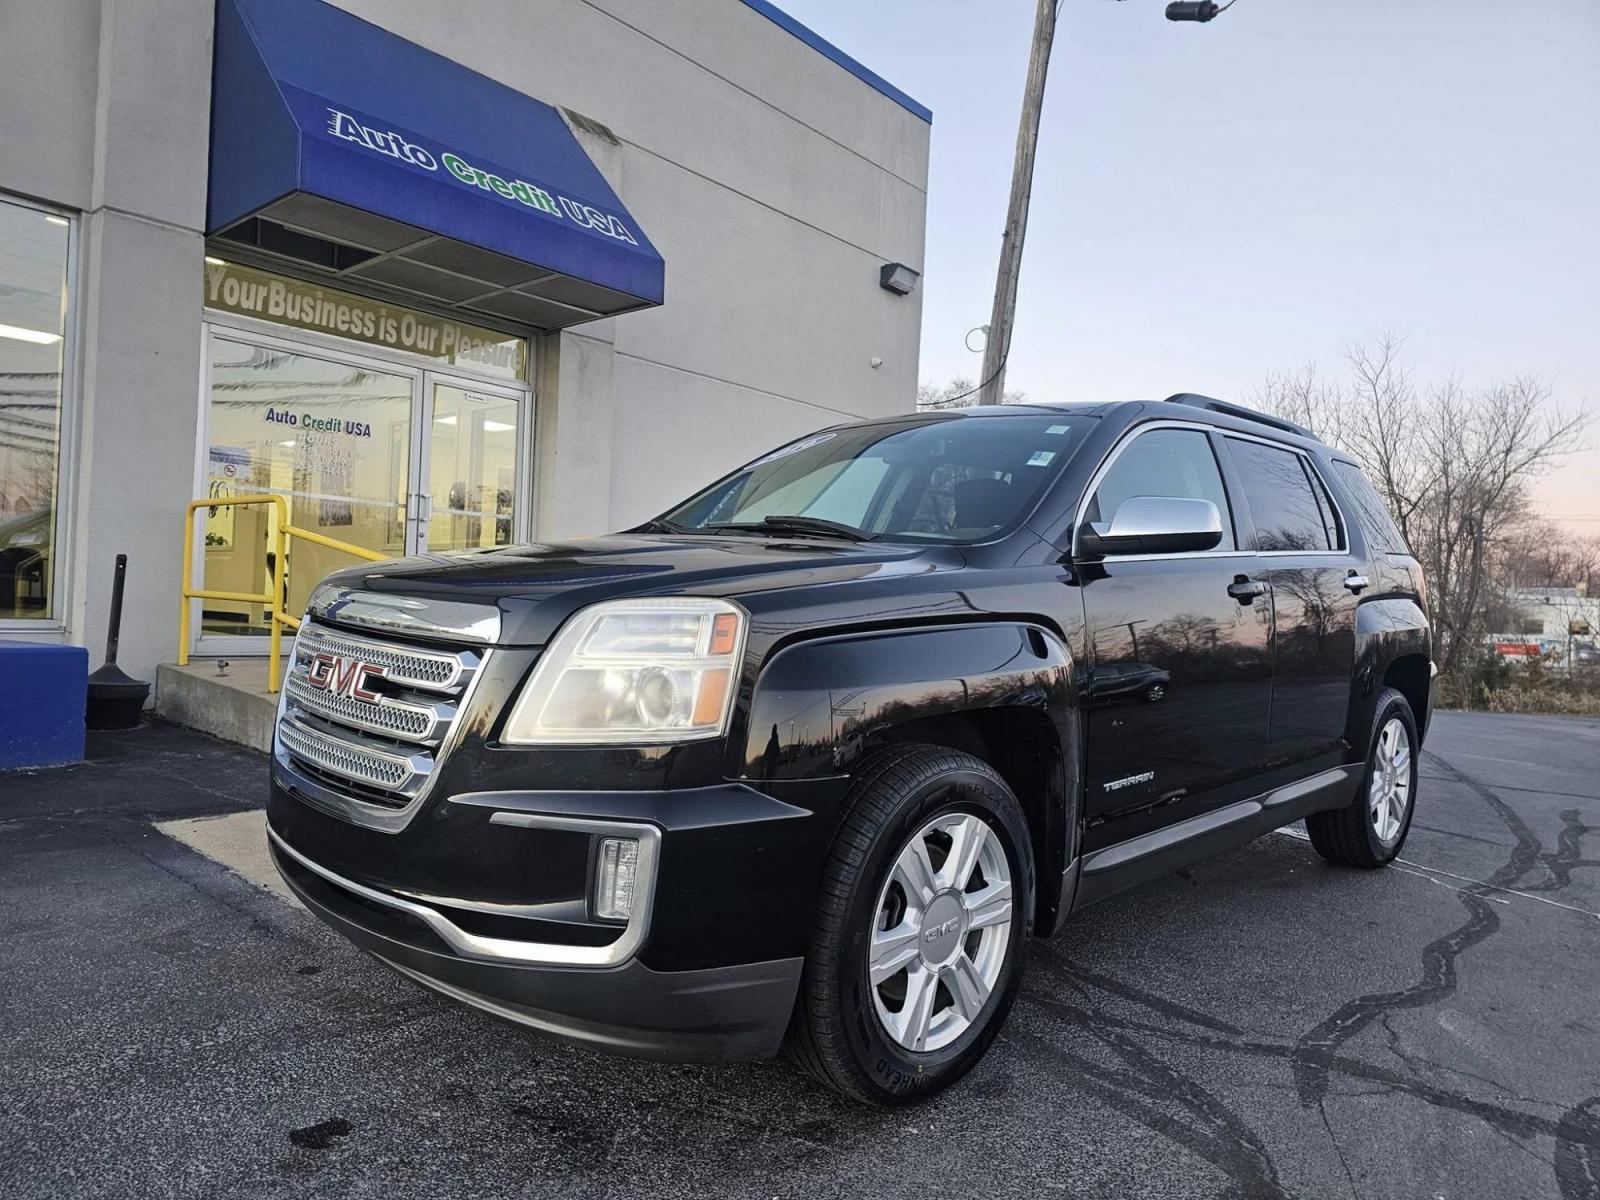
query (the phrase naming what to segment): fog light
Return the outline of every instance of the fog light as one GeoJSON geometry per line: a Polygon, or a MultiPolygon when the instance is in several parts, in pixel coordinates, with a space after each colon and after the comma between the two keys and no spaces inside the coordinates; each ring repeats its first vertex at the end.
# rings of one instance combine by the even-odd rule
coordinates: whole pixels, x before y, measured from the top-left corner
{"type": "Polygon", "coordinates": [[[594,903],[596,917],[609,920],[629,920],[632,914],[635,882],[637,877],[639,857],[639,842],[633,839],[607,837],[601,840],[598,857],[594,903]]]}

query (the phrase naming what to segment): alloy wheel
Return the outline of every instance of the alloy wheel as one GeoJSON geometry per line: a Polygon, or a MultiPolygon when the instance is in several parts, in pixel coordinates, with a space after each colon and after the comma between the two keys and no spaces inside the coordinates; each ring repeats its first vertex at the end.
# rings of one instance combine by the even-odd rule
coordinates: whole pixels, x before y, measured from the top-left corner
{"type": "Polygon", "coordinates": [[[1009,859],[997,833],[984,819],[970,813],[946,812],[927,822],[898,852],[874,911],[867,967],[877,1015],[890,1039],[912,1052],[932,1052],[955,1041],[977,1020],[996,985],[1005,962],[1015,905],[1009,859]]]}
{"type": "Polygon", "coordinates": [[[1387,847],[1397,840],[1404,825],[1411,792],[1411,740],[1404,721],[1393,715],[1382,727],[1378,735],[1369,785],[1368,802],[1369,814],[1377,837],[1387,847]]]}

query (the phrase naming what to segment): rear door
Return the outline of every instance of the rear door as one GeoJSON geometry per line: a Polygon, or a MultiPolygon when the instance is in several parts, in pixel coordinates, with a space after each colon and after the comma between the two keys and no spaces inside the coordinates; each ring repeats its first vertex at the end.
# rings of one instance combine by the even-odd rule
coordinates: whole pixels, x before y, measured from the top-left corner
{"type": "Polygon", "coordinates": [[[1078,522],[1110,520],[1119,504],[1135,495],[1211,499],[1222,513],[1224,538],[1214,551],[1108,557],[1076,563],[1087,623],[1090,690],[1087,724],[1085,795],[1089,850],[1107,845],[1253,794],[1265,763],[1269,728],[1271,603],[1255,552],[1238,544],[1248,528],[1234,523],[1213,434],[1197,426],[1163,423],[1139,427],[1117,446],[1092,482],[1078,522]]]}
{"type": "Polygon", "coordinates": [[[1295,768],[1293,775],[1307,774],[1343,760],[1355,651],[1354,625],[1357,596],[1365,580],[1360,561],[1352,555],[1349,529],[1312,457],[1287,445],[1231,433],[1223,438],[1253,524],[1253,544],[1271,584],[1275,621],[1275,639],[1269,750],[1275,765],[1295,768]]]}

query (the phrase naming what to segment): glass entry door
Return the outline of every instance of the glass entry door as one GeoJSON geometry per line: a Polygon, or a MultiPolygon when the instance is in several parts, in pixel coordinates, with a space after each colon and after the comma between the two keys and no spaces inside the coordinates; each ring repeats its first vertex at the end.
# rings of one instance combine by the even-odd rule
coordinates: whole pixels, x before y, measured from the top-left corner
{"type": "MultiPolygon", "coordinates": [[[[508,544],[523,535],[529,401],[523,391],[384,362],[218,327],[208,334],[208,442],[201,496],[274,494],[286,498],[292,525],[390,556],[508,544]]],[[[207,509],[195,532],[202,588],[260,594],[268,592],[277,515],[272,505],[207,509]]],[[[197,600],[195,652],[208,655],[263,654],[271,615],[265,603],[197,600]]],[[[302,612],[312,589],[327,573],[355,562],[349,554],[297,539],[291,543],[284,592],[288,612],[302,612]]]]}
{"type": "Polygon", "coordinates": [[[429,488],[421,497],[422,550],[437,551],[484,548],[511,543],[517,535],[516,522],[526,428],[523,395],[429,373],[426,381],[427,411],[423,469],[429,488]]]}

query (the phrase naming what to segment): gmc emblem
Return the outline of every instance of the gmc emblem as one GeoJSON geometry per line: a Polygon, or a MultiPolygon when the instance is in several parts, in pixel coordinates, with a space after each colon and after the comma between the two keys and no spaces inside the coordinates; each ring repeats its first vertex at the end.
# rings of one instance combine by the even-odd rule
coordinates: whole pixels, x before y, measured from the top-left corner
{"type": "Polygon", "coordinates": [[[363,701],[377,703],[381,697],[367,686],[369,679],[385,677],[385,667],[319,651],[312,657],[306,681],[314,688],[363,701]]]}

